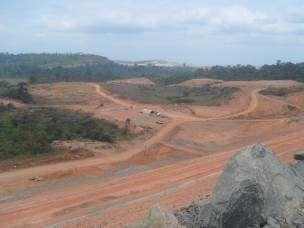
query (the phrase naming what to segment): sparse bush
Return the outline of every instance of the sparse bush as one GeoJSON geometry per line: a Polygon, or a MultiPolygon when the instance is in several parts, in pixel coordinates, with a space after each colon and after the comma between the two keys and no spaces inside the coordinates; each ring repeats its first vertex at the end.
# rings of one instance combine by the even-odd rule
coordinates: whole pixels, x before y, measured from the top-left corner
{"type": "Polygon", "coordinates": [[[56,140],[88,139],[108,142],[112,143],[126,137],[125,133],[116,125],[104,120],[94,118],[86,114],[74,111],[68,111],[52,109],[22,109],[12,110],[7,106],[0,106],[0,109],[5,109],[0,116],[0,159],[5,159],[21,155],[28,155],[46,153],[51,150],[50,143],[56,140]]]}
{"type": "Polygon", "coordinates": [[[289,94],[298,92],[302,92],[304,91],[304,87],[295,87],[283,88],[269,87],[265,89],[260,91],[261,94],[264,95],[282,96],[287,96],[289,94]]]}
{"type": "Polygon", "coordinates": [[[11,103],[5,104],[0,103],[0,113],[1,113],[5,112],[14,110],[17,108],[14,106],[15,105],[11,103]]]}
{"type": "Polygon", "coordinates": [[[28,91],[27,84],[22,82],[23,83],[18,83],[17,85],[13,85],[5,81],[0,81],[0,96],[8,98],[15,99],[21,101],[25,103],[28,103],[32,101],[32,98],[28,91]]]}
{"type": "Polygon", "coordinates": [[[232,94],[239,90],[239,89],[233,87],[229,88],[227,87],[223,88],[206,85],[199,88],[191,88],[175,86],[161,86],[157,85],[153,86],[149,86],[124,84],[109,84],[105,86],[111,91],[120,95],[121,97],[135,100],[144,103],[161,104],[180,103],[200,105],[216,105],[228,102],[231,98],[232,94]]]}

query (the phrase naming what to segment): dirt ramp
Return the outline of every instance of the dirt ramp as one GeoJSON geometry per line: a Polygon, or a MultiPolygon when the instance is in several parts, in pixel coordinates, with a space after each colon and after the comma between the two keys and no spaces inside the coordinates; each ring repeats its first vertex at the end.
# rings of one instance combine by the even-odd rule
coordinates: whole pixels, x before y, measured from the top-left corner
{"type": "Polygon", "coordinates": [[[258,103],[256,108],[251,112],[245,115],[238,116],[236,119],[272,119],[283,118],[287,117],[296,116],[301,113],[301,110],[296,106],[287,102],[282,101],[278,99],[266,96],[258,95],[258,103]]]}
{"type": "Polygon", "coordinates": [[[150,148],[143,151],[131,157],[127,162],[128,164],[133,165],[141,165],[168,163],[172,163],[173,164],[174,162],[192,158],[200,156],[198,154],[193,152],[183,151],[183,150],[170,147],[171,146],[164,145],[160,143],[155,145],[150,148]]]}
{"type": "Polygon", "coordinates": [[[303,109],[304,109],[304,92],[297,92],[299,93],[294,93],[290,94],[285,98],[287,102],[294,104],[294,105],[299,107],[303,109]]]}

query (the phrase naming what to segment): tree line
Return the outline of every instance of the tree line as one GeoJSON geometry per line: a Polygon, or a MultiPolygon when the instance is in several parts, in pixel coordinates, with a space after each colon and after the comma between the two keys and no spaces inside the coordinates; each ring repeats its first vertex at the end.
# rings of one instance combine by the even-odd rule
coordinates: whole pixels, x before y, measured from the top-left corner
{"type": "Polygon", "coordinates": [[[115,79],[120,79],[134,77],[146,77],[158,84],[166,85],[179,83],[189,79],[205,77],[226,80],[285,80],[287,79],[300,81],[304,81],[304,63],[278,62],[274,64],[263,65],[262,67],[256,67],[252,65],[218,66],[214,66],[206,68],[198,68],[185,66],[169,67],[162,67],[150,65],[144,66],[127,66],[119,64],[104,57],[95,55],[73,54],[22,54],[16,55],[5,53],[0,54],[0,78],[23,78],[28,79],[34,83],[52,82],[61,81],[87,81],[102,82],[115,79]]]}
{"type": "Polygon", "coordinates": [[[250,65],[223,66],[215,66],[208,69],[199,69],[196,73],[196,77],[206,77],[219,79],[226,80],[282,80],[289,80],[304,81],[304,63],[296,63],[277,61],[277,64],[264,65],[260,68],[250,65]]]}
{"type": "Polygon", "coordinates": [[[102,82],[115,79],[120,79],[134,77],[147,77],[153,80],[161,82],[162,78],[178,75],[188,75],[189,77],[194,74],[194,69],[190,67],[160,67],[151,65],[149,66],[141,66],[137,65],[133,66],[128,66],[119,64],[104,57],[94,55],[72,54],[23,54],[15,55],[6,53],[2,53],[0,56],[0,78],[24,78],[29,80],[34,83],[65,81],[84,81],[88,82],[93,81],[98,82],[102,82]]]}

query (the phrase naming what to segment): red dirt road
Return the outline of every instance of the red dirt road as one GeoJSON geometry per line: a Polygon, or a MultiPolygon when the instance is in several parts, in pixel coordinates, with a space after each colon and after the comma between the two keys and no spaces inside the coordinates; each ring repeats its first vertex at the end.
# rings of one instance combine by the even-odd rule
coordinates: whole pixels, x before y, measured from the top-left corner
{"type": "MultiPolygon", "coordinates": [[[[259,105],[258,88],[250,91],[251,104],[244,110],[226,115],[217,115],[213,118],[204,118],[183,114],[179,115],[175,112],[170,115],[171,121],[165,125],[150,138],[143,142],[135,144],[125,152],[102,159],[95,158],[74,162],[69,162],[32,168],[0,174],[0,187],[15,186],[17,193],[7,193],[0,197],[0,227],[85,227],[96,224],[102,227],[121,227],[126,224],[134,221],[145,214],[151,205],[159,203],[173,210],[186,205],[195,200],[208,198],[224,165],[235,152],[235,149],[201,157],[182,161],[140,171],[129,172],[125,170],[118,175],[94,179],[84,178],[84,180],[52,186],[52,183],[45,183],[45,188],[34,186],[27,196],[16,183],[27,183],[29,178],[36,175],[41,176],[49,175],[55,172],[60,172],[72,170],[88,170],[105,168],[127,163],[132,157],[148,150],[153,146],[159,143],[171,147],[165,140],[173,133],[175,128],[188,122],[201,122],[229,119],[233,121],[240,121],[232,119],[254,112],[259,105]]],[[[286,134],[275,135],[262,142],[267,144],[278,153],[279,157],[286,162],[290,162],[295,151],[303,149],[304,131],[297,129],[286,134]]],[[[126,108],[130,107],[130,103],[121,100],[102,91],[98,85],[94,85],[98,94],[114,103],[126,108]]],[[[191,152],[184,148],[185,153],[191,152]]],[[[197,155],[197,150],[192,152],[197,155]]],[[[183,147],[175,149],[183,150],[183,147]]]]}

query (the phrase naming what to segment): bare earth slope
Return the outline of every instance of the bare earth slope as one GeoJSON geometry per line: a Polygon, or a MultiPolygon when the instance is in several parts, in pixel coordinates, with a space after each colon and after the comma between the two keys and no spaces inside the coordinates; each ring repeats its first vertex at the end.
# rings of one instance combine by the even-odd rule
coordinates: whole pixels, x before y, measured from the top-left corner
{"type": "MultiPolygon", "coordinates": [[[[172,210],[179,208],[199,199],[209,198],[212,189],[224,165],[227,161],[242,144],[236,141],[228,150],[220,148],[209,153],[203,153],[198,149],[198,144],[188,147],[189,143],[174,145],[171,140],[178,132],[180,126],[203,125],[233,123],[237,129],[239,125],[247,121],[250,125],[260,124],[260,121],[266,121],[273,124],[280,123],[276,129],[271,125],[267,128],[261,127],[259,132],[262,136],[259,141],[267,144],[276,151],[279,158],[286,162],[291,162],[293,152],[303,149],[304,130],[301,126],[304,122],[299,116],[294,123],[285,118],[266,118],[250,119],[249,115],[253,115],[260,107],[260,97],[257,92],[265,85],[250,87],[246,84],[242,89],[250,98],[250,103],[245,107],[239,107],[238,111],[234,110],[228,114],[218,111],[206,118],[158,106],[150,106],[162,109],[168,117],[168,122],[156,129],[155,133],[144,141],[135,141],[126,151],[103,158],[93,158],[72,162],[67,162],[15,171],[0,174],[0,227],[71,227],[97,224],[103,227],[119,227],[132,222],[144,215],[152,204],[159,203],[172,210]],[[167,154],[159,159],[149,159],[153,156],[159,155],[158,148],[167,154]],[[37,183],[30,180],[32,176],[41,176],[44,181],[37,183]],[[47,179],[53,175],[62,175],[60,179],[47,179]],[[179,155],[173,156],[177,150],[179,155]],[[248,119],[241,119],[245,115],[248,119]]],[[[142,110],[142,106],[130,101],[121,100],[104,90],[98,84],[89,84],[101,98],[125,109],[132,107],[133,113],[142,110]]],[[[202,129],[197,128],[193,134],[209,134],[208,128],[202,129]]],[[[222,137],[215,137],[211,143],[221,143],[222,137]]],[[[214,134],[222,128],[213,130],[214,134]]],[[[183,142],[187,137],[178,140],[183,142]]]]}

